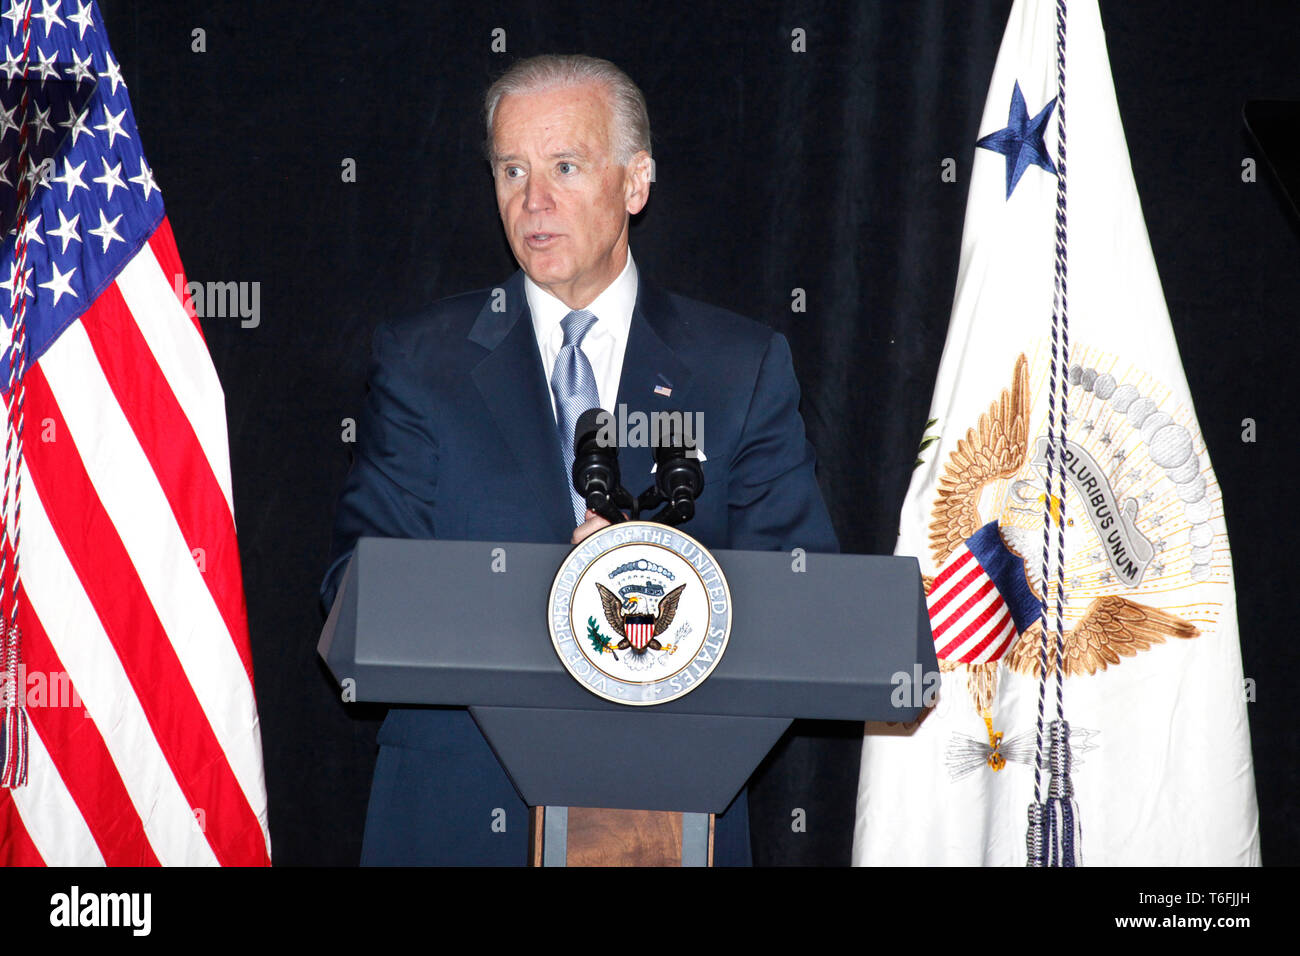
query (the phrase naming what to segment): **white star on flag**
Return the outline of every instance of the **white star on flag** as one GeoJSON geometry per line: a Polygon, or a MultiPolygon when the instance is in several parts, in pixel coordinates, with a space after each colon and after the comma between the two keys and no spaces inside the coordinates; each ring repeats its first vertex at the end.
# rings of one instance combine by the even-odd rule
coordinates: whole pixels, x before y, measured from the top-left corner
{"type": "Polygon", "coordinates": [[[114,188],[126,189],[127,188],[121,177],[121,162],[110,168],[106,159],[100,157],[103,165],[103,172],[101,176],[96,177],[91,181],[105,185],[107,195],[107,199],[111,201],[114,188]]]}
{"type": "Polygon", "coordinates": [[[48,40],[52,26],[66,26],[62,18],[58,16],[57,12],[62,0],[55,0],[54,4],[46,0],[42,0],[42,12],[32,14],[31,20],[42,20],[44,28],[44,35],[48,40]]]}
{"type": "Polygon", "coordinates": [[[66,253],[69,242],[81,242],[77,229],[77,224],[80,217],[79,213],[73,216],[70,220],[66,218],[62,209],[58,209],[60,224],[58,228],[49,230],[48,235],[62,239],[62,246],[61,253],[66,253]]]}
{"type": "Polygon", "coordinates": [[[122,213],[111,220],[107,219],[102,207],[99,211],[100,223],[98,227],[88,230],[90,234],[102,238],[102,252],[107,252],[111,241],[124,241],[115,228],[117,224],[122,218],[122,213]]]}
{"type": "Polygon", "coordinates": [[[108,107],[103,106],[104,122],[95,126],[95,129],[106,131],[109,138],[109,147],[113,148],[117,136],[123,136],[130,140],[129,136],[122,127],[122,119],[125,114],[125,109],[114,115],[109,112],[108,107]]]}
{"type": "Polygon", "coordinates": [[[64,161],[64,174],[60,177],[53,177],[52,181],[65,185],[67,192],[66,199],[71,199],[73,193],[76,188],[90,189],[81,179],[81,173],[86,164],[86,160],[73,167],[65,156],[64,161]]]}
{"type": "Polygon", "coordinates": [[[47,283],[40,283],[38,287],[51,289],[54,299],[54,304],[57,305],[63,294],[68,294],[77,298],[77,293],[71,287],[70,282],[73,275],[77,271],[75,267],[70,269],[68,273],[61,273],[57,263],[51,263],[52,269],[52,278],[47,283]]]}

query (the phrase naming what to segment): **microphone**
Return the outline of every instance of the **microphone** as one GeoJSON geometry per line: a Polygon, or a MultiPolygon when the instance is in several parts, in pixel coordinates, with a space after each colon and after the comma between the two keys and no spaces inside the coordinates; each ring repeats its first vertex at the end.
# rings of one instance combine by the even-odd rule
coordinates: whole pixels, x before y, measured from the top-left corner
{"type": "Polygon", "coordinates": [[[687,444],[680,429],[672,429],[669,442],[657,445],[652,452],[656,463],[655,476],[655,489],[667,505],[654,520],[677,524],[691,519],[695,512],[695,500],[701,495],[704,485],[704,477],[698,457],[688,454],[687,444]]]}
{"type": "Polygon", "coordinates": [[[572,469],[573,486],[589,508],[612,522],[627,520],[615,505],[626,492],[621,493],[617,443],[608,443],[601,440],[602,433],[613,417],[602,408],[591,408],[581,414],[575,427],[574,448],[575,457],[572,469]]]}

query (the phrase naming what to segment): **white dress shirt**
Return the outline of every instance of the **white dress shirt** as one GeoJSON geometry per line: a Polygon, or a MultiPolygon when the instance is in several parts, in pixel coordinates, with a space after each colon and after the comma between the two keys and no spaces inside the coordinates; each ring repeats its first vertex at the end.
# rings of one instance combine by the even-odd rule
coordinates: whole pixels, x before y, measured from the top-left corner
{"type": "MultiPolygon", "coordinates": [[[[592,367],[602,408],[614,414],[624,356],[638,289],[638,273],[629,249],[626,265],[619,276],[585,308],[598,318],[584,338],[581,347],[592,367]]],[[[555,416],[555,397],[549,386],[558,354],[563,345],[564,336],[561,321],[571,310],[566,304],[525,276],[525,292],[555,416]]]]}

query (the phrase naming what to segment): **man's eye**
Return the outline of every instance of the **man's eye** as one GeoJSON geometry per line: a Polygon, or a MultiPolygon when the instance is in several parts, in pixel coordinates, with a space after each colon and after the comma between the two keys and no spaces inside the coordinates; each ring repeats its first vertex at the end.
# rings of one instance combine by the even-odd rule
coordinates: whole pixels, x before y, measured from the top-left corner
{"type": "Polygon", "coordinates": [[[568,175],[572,172],[576,171],[577,168],[575,164],[568,162],[560,162],[557,167],[558,171],[563,175],[568,175]]]}
{"type": "Polygon", "coordinates": [[[518,178],[523,175],[523,170],[517,166],[507,166],[504,171],[505,178],[518,178]]]}

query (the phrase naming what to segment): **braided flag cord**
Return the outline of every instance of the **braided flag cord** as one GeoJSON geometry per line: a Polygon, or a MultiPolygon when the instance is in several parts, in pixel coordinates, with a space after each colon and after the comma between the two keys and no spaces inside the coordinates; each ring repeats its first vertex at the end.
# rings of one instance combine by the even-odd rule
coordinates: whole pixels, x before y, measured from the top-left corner
{"type": "MultiPolygon", "coordinates": [[[[0,787],[11,789],[24,786],[27,780],[28,746],[28,721],[23,690],[25,670],[21,646],[21,634],[17,622],[21,591],[19,556],[24,387],[27,355],[26,322],[27,295],[18,294],[16,305],[11,295],[6,323],[11,329],[11,343],[3,359],[7,368],[4,389],[5,423],[5,455],[0,513],[4,531],[0,532],[0,664],[4,670],[0,724],[0,787]]],[[[27,208],[37,175],[30,157],[30,123],[23,121],[18,135],[18,176],[15,258],[16,268],[11,282],[25,282],[29,235],[27,208]]],[[[18,116],[27,119],[32,101],[27,77],[31,40],[31,4],[27,5],[22,25],[21,75],[24,81],[18,116]]]]}
{"type": "Polygon", "coordinates": [[[1081,832],[1070,773],[1069,726],[1064,717],[1064,623],[1066,488],[1064,455],[1068,410],[1069,367],[1065,60],[1067,12],[1065,0],[1056,0],[1057,101],[1056,108],[1058,137],[1055,245],[1055,271],[1048,392],[1047,494],[1044,498],[1041,608],[1043,625],[1041,641],[1034,768],[1034,799],[1028,810],[1027,866],[1073,866],[1079,862],[1081,832]],[[1045,700],[1049,669],[1047,665],[1049,573],[1051,569],[1051,530],[1054,520],[1057,530],[1055,559],[1056,577],[1055,615],[1051,631],[1055,636],[1056,718],[1049,724],[1047,759],[1044,755],[1045,700]],[[1048,800],[1042,801],[1041,772],[1045,764],[1050,772],[1048,800]],[[1059,420],[1055,412],[1058,396],[1060,403],[1059,420]]]}
{"type": "Polygon", "coordinates": [[[0,567],[0,658],[4,667],[0,784],[0,865],[266,865],[270,859],[264,772],[233,504],[224,397],[197,319],[183,292],[187,283],[158,185],[143,153],[128,90],[95,2],[73,0],[0,0],[0,252],[1,263],[0,332],[6,424],[0,567]]]}

